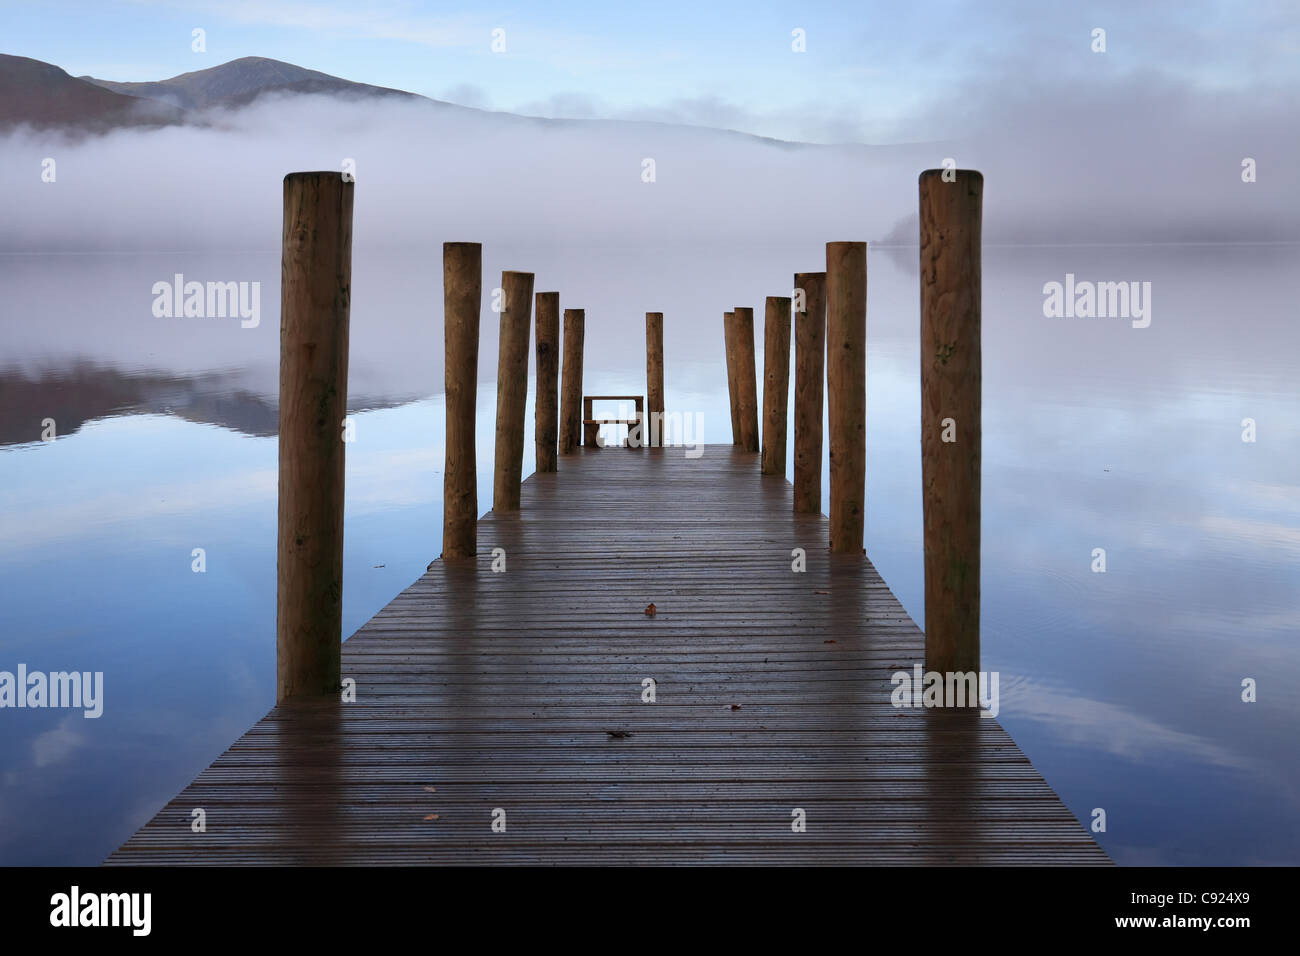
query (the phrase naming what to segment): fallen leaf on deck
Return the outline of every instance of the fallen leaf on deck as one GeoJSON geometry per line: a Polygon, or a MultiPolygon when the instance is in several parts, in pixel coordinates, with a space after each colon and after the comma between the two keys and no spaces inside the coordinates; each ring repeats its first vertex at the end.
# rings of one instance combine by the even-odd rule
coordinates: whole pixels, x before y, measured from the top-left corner
{"type": "Polygon", "coordinates": [[[656,607],[654,603],[650,603],[646,608],[644,613],[648,616],[654,617],[656,613],[656,607]]]}
{"type": "Polygon", "coordinates": [[[435,821],[439,819],[439,814],[431,814],[424,817],[424,821],[435,821]]]}
{"type": "Polygon", "coordinates": [[[742,705],[735,704],[730,705],[730,710],[735,711],[740,710],[742,705]]]}

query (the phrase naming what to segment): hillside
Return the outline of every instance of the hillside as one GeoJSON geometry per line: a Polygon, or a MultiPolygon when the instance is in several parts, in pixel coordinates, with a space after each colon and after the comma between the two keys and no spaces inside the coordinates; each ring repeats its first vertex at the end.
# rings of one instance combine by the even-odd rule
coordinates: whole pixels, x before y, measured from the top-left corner
{"type": "Polygon", "coordinates": [[[404,99],[424,99],[412,93],[350,81],[273,59],[258,57],[244,57],[211,68],[182,74],[165,80],[145,82],[118,82],[83,76],[81,80],[112,92],[155,101],[186,111],[242,106],[267,93],[321,93],[358,98],[374,96],[404,99]]]}
{"type": "Polygon", "coordinates": [[[172,105],[119,92],[73,77],[57,66],[25,57],[0,54],[0,130],[26,124],[36,129],[64,128],[89,132],[100,132],[123,127],[153,127],[183,122],[184,112],[172,105]]]}

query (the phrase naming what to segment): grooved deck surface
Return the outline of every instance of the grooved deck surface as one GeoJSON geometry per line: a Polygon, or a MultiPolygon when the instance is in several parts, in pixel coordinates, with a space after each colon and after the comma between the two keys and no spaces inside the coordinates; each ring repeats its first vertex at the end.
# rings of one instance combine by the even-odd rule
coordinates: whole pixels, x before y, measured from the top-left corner
{"type": "Polygon", "coordinates": [[[518,515],[489,513],[480,521],[478,562],[458,567],[439,562],[343,644],[343,674],[357,681],[357,702],[290,702],[271,711],[106,862],[113,864],[737,863],[742,864],[1104,864],[1110,862],[996,721],[968,711],[893,708],[889,675],[923,660],[923,637],[867,559],[829,555],[826,517],[794,515],[789,482],[759,475],[758,454],[709,445],[701,458],[687,459],[680,448],[584,450],[560,460],[560,471],[527,479],[518,515]],[[791,549],[807,549],[807,573],[792,573],[791,549]],[[206,809],[207,833],[191,833],[191,809],[206,809]],[[492,572],[492,548],[506,549],[506,572],[492,572]],[[806,811],[806,833],[792,832],[793,809],[806,811]],[[656,703],[642,703],[644,678],[655,680],[656,703]],[[491,829],[496,808],[505,810],[506,832],[491,829]]]}

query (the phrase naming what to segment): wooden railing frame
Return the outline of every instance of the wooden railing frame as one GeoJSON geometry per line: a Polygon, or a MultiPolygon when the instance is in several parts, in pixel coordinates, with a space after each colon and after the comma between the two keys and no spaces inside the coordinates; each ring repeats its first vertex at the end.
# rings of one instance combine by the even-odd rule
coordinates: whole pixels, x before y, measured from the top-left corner
{"type": "MultiPolygon", "coordinates": [[[[598,433],[600,425],[629,425],[629,436],[633,427],[643,425],[645,418],[644,404],[645,400],[643,395],[584,395],[583,400],[583,416],[584,444],[592,448],[609,447],[598,442],[598,433]],[[593,405],[594,401],[633,401],[636,417],[632,419],[594,419],[593,405]]],[[[635,446],[625,441],[618,447],[641,447],[646,443],[643,432],[641,442],[635,446]]]]}

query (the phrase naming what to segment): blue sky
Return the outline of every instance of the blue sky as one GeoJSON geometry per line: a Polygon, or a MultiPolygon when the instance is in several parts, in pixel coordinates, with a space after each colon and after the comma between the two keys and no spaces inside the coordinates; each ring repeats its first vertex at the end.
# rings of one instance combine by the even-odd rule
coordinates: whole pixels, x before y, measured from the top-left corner
{"type": "Polygon", "coordinates": [[[1294,0],[1147,2],[1084,2],[913,0],[906,2],[715,2],[480,4],[378,0],[366,3],[295,0],[228,0],[205,2],[56,0],[35,4],[25,1],[0,4],[0,51],[54,62],[70,72],[117,80],[159,79],[250,55],[268,56],[359,81],[391,86],[470,105],[538,115],[662,119],[814,141],[887,142],[944,138],[962,100],[1005,87],[1051,91],[1093,83],[1119,85],[1151,82],[1202,90],[1270,93],[1300,80],[1300,8],[1294,0]],[[1094,27],[1107,29],[1108,52],[1100,57],[1089,49],[1094,27]],[[207,52],[191,51],[191,29],[205,29],[207,52]],[[505,29],[506,53],[491,52],[492,30],[505,29]],[[806,31],[806,53],[791,51],[793,29],[806,31]]]}

